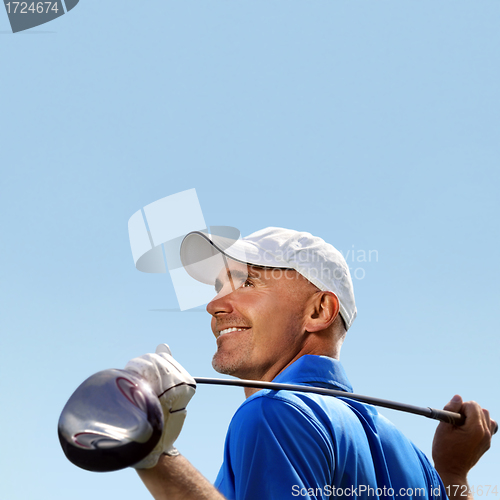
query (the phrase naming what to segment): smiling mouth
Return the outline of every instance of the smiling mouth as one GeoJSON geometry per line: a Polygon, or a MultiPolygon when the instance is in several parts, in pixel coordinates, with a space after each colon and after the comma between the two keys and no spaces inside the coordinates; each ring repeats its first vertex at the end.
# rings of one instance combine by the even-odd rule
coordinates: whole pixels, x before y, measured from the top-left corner
{"type": "Polygon", "coordinates": [[[235,327],[230,327],[232,328],[227,328],[218,332],[218,334],[217,338],[219,338],[222,336],[232,332],[248,330],[250,328],[246,327],[245,328],[235,327]]]}

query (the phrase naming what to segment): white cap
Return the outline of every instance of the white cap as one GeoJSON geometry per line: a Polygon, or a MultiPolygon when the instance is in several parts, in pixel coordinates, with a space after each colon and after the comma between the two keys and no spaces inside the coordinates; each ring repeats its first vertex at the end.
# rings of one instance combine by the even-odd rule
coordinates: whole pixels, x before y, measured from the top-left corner
{"type": "Polygon", "coordinates": [[[213,284],[222,268],[220,254],[240,262],[259,267],[293,269],[323,291],[331,291],[337,296],[340,306],[340,312],[348,330],[357,314],[351,277],[347,263],[339,251],[319,237],[314,237],[309,233],[274,227],[270,227],[255,232],[248,236],[238,240],[197,231],[189,233],[182,242],[180,253],[183,266],[191,276],[202,283],[213,284]]]}

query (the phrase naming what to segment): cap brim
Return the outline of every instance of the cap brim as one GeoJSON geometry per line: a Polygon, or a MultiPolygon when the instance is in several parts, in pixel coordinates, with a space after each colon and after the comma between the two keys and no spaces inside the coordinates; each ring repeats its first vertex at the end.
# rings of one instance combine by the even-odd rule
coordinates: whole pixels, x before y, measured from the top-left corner
{"type": "Polygon", "coordinates": [[[246,264],[249,263],[246,255],[244,242],[227,237],[195,231],[187,234],[181,244],[180,255],[182,264],[184,268],[191,277],[198,281],[209,285],[213,285],[220,272],[225,266],[224,257],[246,264]]]}

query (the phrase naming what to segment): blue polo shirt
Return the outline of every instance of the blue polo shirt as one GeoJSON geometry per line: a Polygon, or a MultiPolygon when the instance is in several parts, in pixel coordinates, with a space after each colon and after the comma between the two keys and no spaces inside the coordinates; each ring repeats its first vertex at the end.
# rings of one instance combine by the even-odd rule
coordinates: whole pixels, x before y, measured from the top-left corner
{"type": "MultiPolygon", "coordinates": [[[[372,406],[349,399],[286,391],[260,390],[245,401],[236,412],[229,426],[224,449],[224,461],[215,483],[216,488],[229,500],[321,499],[343,497],[371,500],[386,499],[411,500],[446,499],[444,487],[437,473],[424,454],[411,443],[401,432],[372,406]]],[[[353,390],[339,361],[327,357],[307,355],[300,358],[276,377],[275,382],[318,386],[351,392],[353,390]]]]}

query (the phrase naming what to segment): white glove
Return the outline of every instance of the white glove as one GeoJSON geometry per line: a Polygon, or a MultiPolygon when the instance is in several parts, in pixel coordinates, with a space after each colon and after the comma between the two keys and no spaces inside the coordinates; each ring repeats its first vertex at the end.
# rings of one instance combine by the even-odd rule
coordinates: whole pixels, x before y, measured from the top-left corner
{"type": "Polygon", "coordinates": [[[175,455],[180,453],[172,446],[180,433],[187,413],[186,406],[196,391],[196,382],[189,374],[172,356],[168,345],[162,344],[157,347],[155,354],[147,354],[133,359],[126,364],[125,370],[138,374],[149,384],[153,391],[158,397],[162,407],[164,424],[162,435],[157,445],[149,455],[132,467],[138,469],[146,469],[154,467],[162,454],[175,455]]]}

